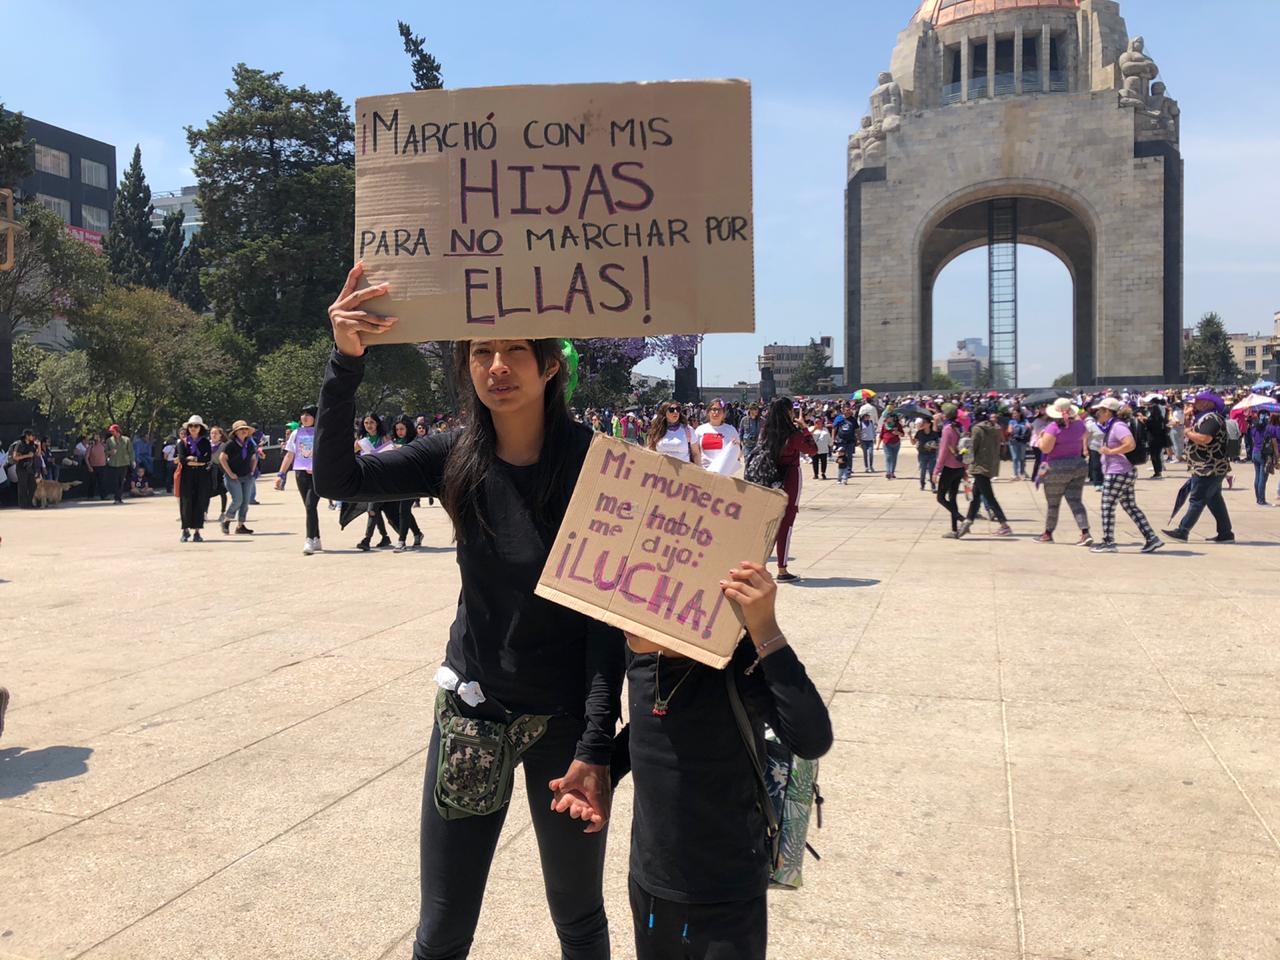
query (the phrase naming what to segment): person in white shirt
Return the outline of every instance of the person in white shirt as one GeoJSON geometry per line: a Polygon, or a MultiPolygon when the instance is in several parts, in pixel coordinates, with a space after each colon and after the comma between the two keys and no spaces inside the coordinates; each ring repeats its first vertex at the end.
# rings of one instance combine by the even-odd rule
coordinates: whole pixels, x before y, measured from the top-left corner
{"type": "Polygon", "coordinates": [[[693,462],[701,456],[693,431],[687,423],[682,407],[673,400],[662,405],[649,430],[646,444],[647,448],[686,462],[693,462]]]}
{"type": "Polygon", "coordinates": [[[742,464],[742,446],[739,434],[735,427],[725,422],[725,409],[721,400],[715,399],[707,409],[708,422],[698,427],[695,433],[695,442],[699,448],[701,465],[705,470],[728,476],[738,475],[742,464]]]}
{"type": "Polygon", "coordinates": [[[818,453],[811,458],[814,479],[826,479],[826,471],[833,440],[831,434],[825,425],[825,421],[819,417],[811,431],[818,453]]]}

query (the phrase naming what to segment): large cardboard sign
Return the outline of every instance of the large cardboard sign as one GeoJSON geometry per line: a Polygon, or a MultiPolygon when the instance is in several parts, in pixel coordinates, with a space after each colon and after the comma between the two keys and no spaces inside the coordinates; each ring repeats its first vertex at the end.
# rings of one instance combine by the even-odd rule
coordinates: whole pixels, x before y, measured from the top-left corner
{"type": "Polygon", "coordinates": [[[750,89],[747,81],[550,85],[428,91],[360,98],[356,104],[356,258],[365,261],[365,284],[391,283],[391,293],[370,305],[380,314],[400,318],[397,327],[378,342],[572,336],[615,337],[754,331],[750,89]]]}
{"type": "Polygon", "coordinates": [[[600,434],[592,442],[565,517],[535,593],[719,669],[727,665],[742,634],[741,618],[735,606],[725,599],[718,582],[743,559],[765,561],[787,503],[785,493],[705,471],[697,466],[600,434]]]}

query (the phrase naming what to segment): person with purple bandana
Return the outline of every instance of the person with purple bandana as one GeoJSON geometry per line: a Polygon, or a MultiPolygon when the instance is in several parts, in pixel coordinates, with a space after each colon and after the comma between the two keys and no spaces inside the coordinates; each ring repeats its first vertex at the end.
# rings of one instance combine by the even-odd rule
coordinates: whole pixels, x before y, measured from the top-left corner
{"type": "Polygon", "coordinates": [[[1190,532],[1207,506],[1217,525],[1216,535],[1208,542],[1229,543],[1235,540],[1230,517],[1222,491],[1223,479],[1230,474],[1230,461],[1227,455],[1227,433],[1225,419],[1225,404],[1219,396],[1211,391],[1203,391],[1196,394],[1184,412],[1186,452],[1191,478],[1188,482],[1189,500],[1186,512],[1177,527],[1164,530],[1165,535],[1180,542],[1187,542],[1190,532]]]}
{"type": "Polygon", "coordinates": [[[1090,548],[1093,553],[1114,553],[1119,551],[1114,539],[1116,505],[1120,505],[1139,528],[1145,539],[1142,553],[1151,553],[1164,545],[1137,504],[1135,494],[1135,468],[1126,455],[1136,448],[1136,440],[1126,423],[1117,416],[1122,406],[1118,399],[1107,397],[1094,404],[1096,422],[1102,433],[1100,470],[1103,478],[1101,511],[1103,532],[1103,540],[1090,548]]]}

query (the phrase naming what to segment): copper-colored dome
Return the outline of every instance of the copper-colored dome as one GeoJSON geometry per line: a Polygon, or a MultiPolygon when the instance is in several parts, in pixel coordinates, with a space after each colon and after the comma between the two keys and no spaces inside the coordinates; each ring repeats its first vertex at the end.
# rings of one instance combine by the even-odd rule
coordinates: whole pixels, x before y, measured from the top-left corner
{"type": "Polygon", "coordinates": [[[978,15],[998,13],[1006,10],[1026,8],[1050,8],[1078,10],[1079,0],[924,0],[912,20],[927,20],[937,27],[978,15]]]}

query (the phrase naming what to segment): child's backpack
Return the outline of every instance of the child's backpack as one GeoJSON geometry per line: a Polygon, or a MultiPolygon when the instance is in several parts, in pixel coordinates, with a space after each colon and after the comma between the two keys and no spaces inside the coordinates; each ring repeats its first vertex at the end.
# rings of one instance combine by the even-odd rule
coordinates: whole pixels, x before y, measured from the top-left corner
{"type": "Polygon", "coordinates": [[[815,859],[822,859],[806,840],[811,819],[821,828],[823,799],[818,784],[818,761],[796,757],[766,724],[765,731],[766,757],[760,757],[749,717],[740,696],[732,669],[726,669],[725,673],[730,701],[739,730],[757,774],[760,791],[760,802],[768,827],[772,869],[770,883],[772,887],[799,889],[803,882],[802,874],[806,849],[815,859]]]}
{"type": "Polygon", "coordinates": [[[765,443],[757,443],[748,456],[744,471],[744,478],[748,481],[765,487],[777,489],[783,487],[783,480],[776,461],[765,443]]]}

